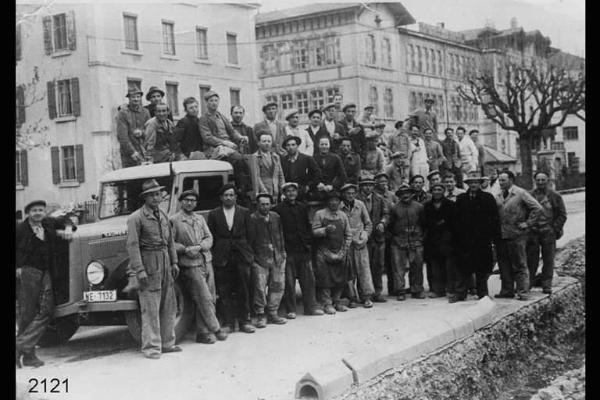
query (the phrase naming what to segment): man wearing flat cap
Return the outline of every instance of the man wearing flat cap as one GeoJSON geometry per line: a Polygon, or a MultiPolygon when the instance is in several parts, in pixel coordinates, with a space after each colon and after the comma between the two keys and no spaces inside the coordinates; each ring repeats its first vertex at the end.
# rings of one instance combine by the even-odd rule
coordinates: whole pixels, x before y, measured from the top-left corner
{"type": "Polygon", "coordinates": [[[314,144],[310,136],[307,131],[299,128],[299,117],[298,110],[294,109],[288,111],[286,115],[286,119],[288,123],[285,128],[286,136],[282,145],[285,150],[287,138],[292,137],[296,137],[300,139],[300,141],[298,144],[298,149],[301,153],[312,157],[314,153],[314,144]]]}
{"type": "MultiPolygon", "coordinates": [[[[163,102],[165,94],[162,90],[155,86],[151,86],[148,90],[146,96],[146,100],[151,103],[143,107],[149,111],[151,117],[155,117],[155,113],[156,105],[163,102]]],[[[168,109],[167,118],[172,122],[174,121],[171,110],[168,109]]]]}
{"type": "Polygon", "coordinates": [[[125,106],[121,106],[116,117],[116,121],[117,137],[120,145],[121,163],[123,168],[139,165],[146,160],[136,144],[143,140],[144,131],[146,122],[151,118],[150,114],[146,108],[142,107],[142,98],[143,92],[137,88],[133,88],[128,91],[127,96],[130,102],[125,106]]]}
{"type": "Polygon", "coordinates": [[[285,155],[285,150],[282,145],[283,142],[286,136],[285,124],[278,120],[277,119],[278,106],[276,102],[271,102],[266,103],[262,108],[265,117],[264,120],[254,125],[253,131],[256,136],[256,142],[259,143],[258,133],[266,131],[270,133],[273,139],[272,142],[272,147],[274,152],[281,156],[285,155]]]}
{"type": "Polygon", "coordinates": [[[356,120],[356,112],[357,106],[353,103],[347,103],[342,109],[345,117],[338,122],[344,127],[345,137],[349,137],[352,143],[353,151],[358,154],[364,159],[364,152],[366,149],[366,141],[365,132],[362,126],[356,120]]]}
{"type": "Polygon", "coordinates": [[[319,133],[321,126],[323,114],[321,110],[317,109],[312,109],[308,114],[309,122],[309,126],[305,129],[312,141],[313,145],[313,154],[310,156],[314,156],[318,150],[318,144],[317,137],[325,133],[319,133]]]}
{"type": "Polygon", "coordinates": [[[54,296],[53,279],[56,275],[57,267],[55,259],[60,250],[71,238],[71,222],[46,217],[46,202],[42,200],[36,200],[27,204],[24,210],[27,217],[24,221],[18,224],[16,230],[16,268],[18,309],[17,318],[18,331],[15,343],[16,347],[16,365],[19,369],[23,366],[39,367],[45,364],[35,355],[35,347],[43,335],[53,315],[54,303],[54,296]]]}
{"type": "Polygon", "coordinates": [[[354,184],[358,183],[358,179],[362,169],[362,161],[360,156],[352,150],[352,144],[350,138],[343,138],[340,143],[338,150],[339,156],[343,163],[345,173],[346,173],[346,182],[354,183],[354,184]]]}
{"type": "Polygon", "coordinates": [[[193,190],[185,190],[179,197],[181,208],[179,212],[170,217],[170,221],[172,226],[175,246],[178,256],[179,266],[181,271],[179,279],[188,295],[193,301],[195,305],[196,342],[201,343],[212,344],[217,340],[223,340],[227,339],[227,333],[221,330],[215,311],[216,293],[212,257],[210,250],[213,244],[213,237],[203,216],[194,212],[200,199],[198,193],[193,190]]]}
{"type": "Polygon", "coordinates": [[[252,264],[253,310],[257,318],[256,328],[265,328],[267,323],[280,324],[285,324],[286,320],[277,315],[284,292],[286,253],[280,215],[270,210],[274,200],[269,193],[261,193],[256,196],[257,210],[250,215],[249,223],[248,242],[254,253],[254,259],[252,264]]]}
{"type": "Polygon", "coordinates": [[[431,97],[427,97],[424,101],[424,109],[422,108],[418,109],[410,115],[414,118],[414,119],[421,132],[423,132],[425,128],[431,128],[437,136],[438,128],[438,124],[437,117],[436,113],[432,109],[433,104],[434,106],[435,100],[431,97]]]}
{"type": "Polygon", "coordinates": [[[178,259],[171,226],[167,214],[158,207],[163,198],[162,190],[165,186],[160,186],[154,178],[143,182],[140,195],[144,200],[144,205],[130,215],[127,221],[128,233],[126,245],[129,257],[128,274],[137,278],[139,288],[138,297],[140,305],[142,326],[141,343],[141,350],[146,358],[153,359],[159,359],[162,353],[177,352],[181,351],[180,347],[176,346],[175,327],[176,303],[174,291],[174,281],[179,274],[178,259]]]}
{"type": "Polygon", "coordinates": [[[390,148],[393,167],[391,165],[386,172],[390,177],[393,188],[392,190],[397,190],[400,184],[407,181],[409,177],[410,168],[411,148],[410,138],[407,130],[410,129],[409,122],[397,121],[395,125],[396,131],[390,142],[390,148]]]}
{"type": "Polygon", "coordinates": [[[334,103],[329,103],[324,106],[322,110],[325,115],[319,132],[316,137],[317,140],[321,138],[326,136],[330,138],[331,142],[331,151],[336,152],[340,144],[342,139],[346,137],[346,132],[343,127],[340,123],[336,121],[335,116],[336,109],[334,103]]]}
{"type": "Polygon", "coordinates": [[[286,182],[295,182],[298,186],[298,197],[299,201],[303,201],[314,196],[317,190],[316,186],[321,182],[321,172],[316,162],[313,157],[299,152],[299,145],[302,143],[300,138],[293,136],[288,136],[284,142],[284,146],[287,152],[287,154],[281,158],[281,165],[286,182]]]}

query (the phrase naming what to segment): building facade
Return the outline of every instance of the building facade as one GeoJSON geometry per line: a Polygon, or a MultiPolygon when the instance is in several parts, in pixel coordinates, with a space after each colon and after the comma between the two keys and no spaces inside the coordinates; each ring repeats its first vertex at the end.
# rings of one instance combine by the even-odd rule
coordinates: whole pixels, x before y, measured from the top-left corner
{"type": "Polygon", "coordinates": [[[128,87],[139,86],[145,93],[150,86],[157,86],[167,93],[165,98],[176,120],[184,116],[183,99],[191,95],[200,100],[208,89],[218,91],[221,101],[220,109],[228,115],[231,104],[244,104],[249,122],[256,121],[259,106],[254,39],[254,17],[256,6],[241,4],[203,4],[192,2],[173,4],[62,4],[54,3],[47,7],[17,5],[17,130],[18,146],[16,178],[17,187],[16,200],[17,210],[22,209],[27,202],[40,197],[63,206],[88,200],[98,189],[97,182],[101,175],[120,166],[115,117],[119,106],[125,104],[128,87]]]}

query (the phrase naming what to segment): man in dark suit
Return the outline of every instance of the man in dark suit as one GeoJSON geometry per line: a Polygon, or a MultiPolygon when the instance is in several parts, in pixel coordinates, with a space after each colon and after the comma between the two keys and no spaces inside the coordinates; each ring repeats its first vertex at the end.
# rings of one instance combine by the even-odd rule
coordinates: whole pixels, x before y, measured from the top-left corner
{"type": "Polygon", "coordinates": [[[219,299],[217,303],[217,312],[222,321],[223,330],[233,332],[235,322],[237,318],[240,331],[252,334],[256,329],[251,325],[250,312],[250,298],[249,291],[251,279],[251,267],[254,257],[253,251],[248,241],[249,217],[250,213],[246,208],[236,205],[236,192],[234,184],[226,184],[219,191],[222,206],[210,211],[208,215],[207,224],[213,236],[213,243],[212,252],[216,289],[219,299]]]}
{"type": "Polygon", "coordinates": [[[277,102],[267,102],[262,108],[265,118],[264,120],[254,125],[253,130],[255,137],[255,143],[260,142],[257,133],[265,131],[270,133],[273,137],[272,144],[273,151],[280,156],[285,155],[285,151],[283,148],[282,144],[286,136],[285,129],[286,124],[276,119],[278,108],[277,102]]]}
{"type": "Polygon", "coordinates": [[[335,116],[336,111],[334,103],[328,103],[323,109],[325,116],[320,129],[316,136],[317,140],[323,137],[329,137],[331,141],[331,151],[335,153],[337,150],[343,138],[347,137],[346,131],[340,123],[336,121],[335,116]]]}
{"type": "Polygon", "coordinates": [[[202,153],[203,148],[201,135],[198,123],[199,103],[194,97],[189,97],[184,100],[183,104],[186,114],[186,116],[180,119],[174,129],[175,138],[179,141],[181,148],[181,152],[187,157],[191,159],[202,159],[206,158],[203,152],[202,153]]]}
{"type": "Polygon", "coordinates": [[[258,147],[256,141],[252,128],[244,123],[243,119],[245,115],[245,110],[243,106],[239,105],[235,105],[231,107],[230,113],[232,118],[231,123],[234,130],[244,137],[248,137],[248,142],[240,147],[240,152],[243,154],[251,154],[257,151],[258,147]]]}
{"type": "Polygon", "coordinates": [[[286,182],[294,182],[298,184],[298,201],[305,201],[310,192],[316,192],[316,186],[321,180],[321,173],[313,157],[308,156],[299,152],[298,147],[301,143],[301,139],[294,136],[288,136],[283,144],[288,154],[281,158],[281,164],[286,182]]]}
{"type": "Polygon", "coordinates": [[[346,173],[342,161],[338,155],[330,152],[330,139],[326,137],[321,137],[318,142],[319,153],[314,158],[321,172],[321,182],[317,185],[317,189],[319,192],[319,197],[324,200],[326,192],[330,192],[335,189],[338,190],[347,180],[346,173]]]}
{"type": "Polygon", "coordinates": [[[313,156],[318,153],[318,142],[317,137],[321,128],[322,119],[322,115],[323,115],[322,111],[318,109],[314,109],[308,113],[308,117],[310,122],[309,126],[306,129],[310,137],[313,142],[313,150],[314,148],[313,156]]]}

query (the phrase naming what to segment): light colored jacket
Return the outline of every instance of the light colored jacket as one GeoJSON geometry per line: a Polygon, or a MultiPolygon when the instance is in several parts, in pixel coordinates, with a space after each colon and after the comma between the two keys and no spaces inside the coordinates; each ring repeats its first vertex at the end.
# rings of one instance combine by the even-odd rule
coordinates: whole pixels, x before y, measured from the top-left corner
{"type": "Polygon", "coordinates": [[[373,230],[373,226],[366,206],[361,200],[355,199],[352,209],[344,202],[342,202],[341,209],[348,217],[349,222],[353,237],[352,240],[352,244],[357,248],[362,248],[367,242],[373,230]]]}
{"type": "Polygon", "coordinates": [[[468,172],[475,171],[478,166],[479,151],[474,143],[471,138],[467,134],[458,142],[459,146],[461,159],[463,166],[463,171],[468,172]],[[465,169],[465,164],[469,165],[465,169]]]}
{"type": "Polygon", "coordinates": [[[249,164],[254,194],[254,197],[260,193],[267,193],[273,196],[275,203],[279,197],[281,186],[285,183],[285,179],[281,165],[279,155],[274,152],[270,152],[271,160],[273,164],[273,173],[268,176],[261,175],[260,170],[260,166],[262,155],[259,150],[250,156],[249,164]]]}
{"type": "Polygon", "coordinates": [[[206,266],[211,264],[212,258],[210,250],[213,244],[213,237],[203,216],[199,214],[194,214],[190,216],[186,215],[183,211],[180,211],[169,218],[170,220],[173,232],[175,248],[178,255],[180,265],[186,267],[206,266]],[[199,251],[196,257],[188,257],[185,251],[189,246],[199,251]]]}
{"type": "Polygon", "coordinates": [[[541,205],[525,190],[514,185],[508,191],[508,197],[505,199],[501,190],[495,197],[499,211],[502,236],[503,239],[514,239],[528,234],[530,229],[537,226],[543,211],[541,205]],[[524,222],[528,225],[524,230],[517,226],[524,222]]]}

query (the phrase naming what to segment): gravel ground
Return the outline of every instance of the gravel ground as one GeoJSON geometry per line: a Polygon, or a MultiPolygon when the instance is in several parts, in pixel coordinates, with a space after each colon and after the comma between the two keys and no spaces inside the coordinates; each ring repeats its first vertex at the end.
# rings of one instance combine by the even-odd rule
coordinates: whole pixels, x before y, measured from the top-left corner
{"type": "Polygon", "coordinates": [[[556,271],[559,276],[570,276],[578,279],[585,288],[585,235],[567,243],[564,247],[559,250],[555,258],[555,265],[556,271]]]}
{"type": "Polygon", "coordinates": [[[585,360],[583,360],[584,366],[578,369],[572,370],[554,379],[548,387],[539,390],[530,400],[585,400],[585,360]]]}

